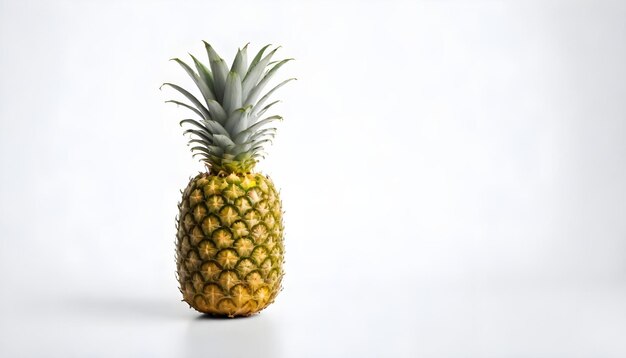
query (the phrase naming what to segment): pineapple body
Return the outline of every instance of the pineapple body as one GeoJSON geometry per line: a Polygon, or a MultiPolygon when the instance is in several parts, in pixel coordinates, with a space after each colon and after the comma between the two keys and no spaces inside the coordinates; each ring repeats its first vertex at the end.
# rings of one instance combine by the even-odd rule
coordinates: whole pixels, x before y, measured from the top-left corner
{"type": "Polygon", "coordinates": [[[179,285],[185,301],[197,311],[217,316],[246,316],[259,312],[273,302],[280,289],[283,275],[283,227],[281,201],[270,177],[254,173],[222,175],[200,173],[190,181],[183,193],[177,224],[177,269],[179,285]]]}

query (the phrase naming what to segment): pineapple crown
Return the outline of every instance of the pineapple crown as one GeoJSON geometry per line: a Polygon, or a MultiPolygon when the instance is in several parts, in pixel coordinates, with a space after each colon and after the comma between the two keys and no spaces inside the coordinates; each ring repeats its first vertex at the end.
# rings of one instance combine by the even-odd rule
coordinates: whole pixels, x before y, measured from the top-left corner
{"type": "Polygon", "coordinates": [[[211,172],[215,174],[246,173],[251,172],[258,160],[265,156],[264,147],[275,136],[276,128],[265,126],[273,121],[282,120],[282,116],[274,115],[261,118],[277,101],[266,104],[273,93],[278,89],[295,78],[290,78],[281,82],[263,94],[264,88],[280,67],[292,59],[285,59],[271,62],[273,56],[279,47],[274,49],[264,56],[265,51],[271,46],[267,45],[260,49],[248,66],[247,45],[238,50],[230,70],[226,63],[214,50],[210,44],[204,41],[210,65],[206,66],[190,53],[197,72],[183,61],[177,58],[171,59],[180,65],[192,79],[202,95],[202,101],[180,86],[170,83],[164,83],[161,87],[168,86],[176,90],[190,101],[192,105],[174,100],[165,101],[188,108],[200,118],[192,119],[184,119],[179,123],[192,126],[183,132],[190,135],[189,145],[194,156],[200,156],[211,172]]]}

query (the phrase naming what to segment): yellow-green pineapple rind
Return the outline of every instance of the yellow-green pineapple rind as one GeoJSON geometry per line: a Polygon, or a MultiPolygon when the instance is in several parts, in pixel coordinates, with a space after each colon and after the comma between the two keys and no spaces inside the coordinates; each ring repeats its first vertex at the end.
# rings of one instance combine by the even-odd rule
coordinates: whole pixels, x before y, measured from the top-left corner
{"type": "Polygon", "coordinates": [[[283,274],[283,256],[284,252],[282,210],[279,196],[271,180],[260,174],[231,174],[226,176],[201,173],[192,179],[183,193],[177,225],[177,246],[176,255],[178,279],[183,300],[199,312],[226,317],[246,316],[257,313],[272,303],[280,290],[283,274]]]}

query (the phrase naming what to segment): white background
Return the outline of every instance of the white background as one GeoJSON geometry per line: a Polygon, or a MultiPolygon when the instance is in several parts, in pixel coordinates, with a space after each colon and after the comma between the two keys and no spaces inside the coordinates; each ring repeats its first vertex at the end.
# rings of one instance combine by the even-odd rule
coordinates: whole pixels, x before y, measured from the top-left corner
{"type": "Polygon", "coordinates": [[[626,4],[618,1],[426,1],[422,2],[226,1],[0,1],[0,357],[203,357],[626,357],[626,34],[626,4]],[[205,319],[181,303],[174,274],[174,220],[179,192],[202,166],[190,156],[178,121],[189,114],[162,102],[176,96],[175,91],[157,89],[165,81],[191,85],[171,57],[204,56],[202,40],[208,40],[229,63],[238,47],[249,41],[252,51],[267,43],[282,45],[279,55],[296,58],[281,74],[300,79],[279,90],[279,113],[285,117],[268,158],[258,166],[281,188],[286,215],[287,277],[276,303],[256,317],[236,320],[205,319]]]}

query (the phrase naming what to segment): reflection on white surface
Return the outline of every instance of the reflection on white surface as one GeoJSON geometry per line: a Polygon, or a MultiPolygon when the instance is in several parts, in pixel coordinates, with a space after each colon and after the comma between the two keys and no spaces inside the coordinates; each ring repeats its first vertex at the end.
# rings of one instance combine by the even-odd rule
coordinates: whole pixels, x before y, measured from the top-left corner
{"type": "Polygon", "coordinates": [[[267,357],[279,357],[283,356],[276,332],[276,324],[280,324],[272,315],[260,315],[233,320],[229,319],[217,319],[202,315],[190,321],[184,333],[183,348],[184,352],[183,357],[195,358],[200,357],[248,357],[252,356],[267,357]]]}

